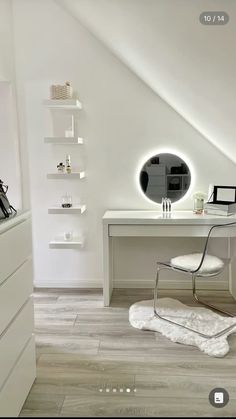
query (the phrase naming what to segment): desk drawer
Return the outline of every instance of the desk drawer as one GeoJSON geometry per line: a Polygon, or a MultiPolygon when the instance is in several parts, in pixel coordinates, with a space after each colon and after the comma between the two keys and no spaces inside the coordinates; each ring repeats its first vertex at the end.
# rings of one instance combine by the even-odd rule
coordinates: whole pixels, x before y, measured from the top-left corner
{"type": "Polygon", "coordinates": [[[29,299],[26,304],[18,314],[17,316],[3,335],[0,336],[0,389],[3,384],[9,374],[9,373],[14,366],[20,354],[27,342],[30,338],[33,332],[34,325],[33,318],[33,303],[32,299],[29,299]]]}
{"type": "Polygon", "coordinates": [[[206,226],[201,225],[197,226],[189,225],[167,225],[139,225],[141,224],[133,225],[125,225],[109,225],[109,236],[124,237],[206,237],[209,231],[210,226],[206,225],[206,226]]]}
{"type": "Polygon", "coordinates": [[[31,220],[27,220],[20,223],[1,234],[0,235],[0,253],[1,257],[0,276],[0,284],[18,268],[29,256],[32,252],[31,235],[31,220]]]}
{"type": "Polygon", "coordinates": [[[32,262],[30,258],[11,276],[4,282],[0,286],[0,305],[1,309],[0,322],[0,335],[8,325],[12,319],[20,309],[27,300],[33,291],[32,276],[33,276],[32,269],[32,262]]]}

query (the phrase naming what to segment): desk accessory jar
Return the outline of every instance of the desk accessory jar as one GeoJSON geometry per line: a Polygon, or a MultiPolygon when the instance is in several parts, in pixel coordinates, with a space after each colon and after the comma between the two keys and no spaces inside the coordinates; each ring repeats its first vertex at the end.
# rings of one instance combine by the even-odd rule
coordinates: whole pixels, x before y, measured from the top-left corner
{"type": "Polygon", "coordinates": [[[65,232],[64,233],[64,240],[67,241],[71,241],[73,238],[73,231],[67,231],[65,232]]]}
{"type": "Polygon", "coordinates": [[[202,214],[204,210],[204,201],[206,197],[206,194],[202,192],[198,191],[200,192],[195,192],[192,196],[194,203],[193,208],[193,212],[197,214],[202,214]]]}
{"type": "Polygon", "coordinates": [[[62,196],[61,203],[62,208],[71,208],[72,206],[72,196],[71,196],[67,194],[66,194],[62,196]]]}

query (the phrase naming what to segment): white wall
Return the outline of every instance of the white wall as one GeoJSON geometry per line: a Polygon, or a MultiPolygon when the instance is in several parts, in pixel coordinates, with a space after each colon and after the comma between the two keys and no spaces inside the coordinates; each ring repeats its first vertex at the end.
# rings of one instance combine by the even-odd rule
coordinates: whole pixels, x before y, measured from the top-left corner
{"type": "Polygon", "coordinates": [[[105,45],[134,71],[148,85],[231,159],[236,163],[236,127],[234,122],[236,86],[235,80],[236,66],[236,52],[234,45],[236,34],[236,0],[56,0],[65,7],[95,34],[105,45]],[[226,11],[229,16],[229,23],[224,26],[203,26],[199,21],[199,16],[204,11],[226,11]]]}
{"type": "Polygon", "coordinates": [[[19,149],[17,131],[16,110],[14,104],[13,88],[10,82],[6,82],[0,81],[0,143],[1,147],[0,160],[0,179],[9,187],[7,195],[11,205],[12,205],[17,209],[21,209],[21,185],[19,159],[19,149]]]}
{"type": "Polygon", "coordinates": [[[0,80],[10,80],[14,79],[14,66],[13,43],[13,37],[12,14],[12,10],[11,1],[7,0],[0,0],[0,29],[1,33],[0,44],[0,80]]]}
{"type": "MultiPolygon", "coordinates": [[[[17,76],[20,110],[21,108],[21,134],[28,138],[30,157],[31,196],[32,200],[34,245],[35,277],[37,285],[98,285],[102,283],[102,215],[106,209],[159,209],[158,205],[146,201],[140,192],[137,181],[138,173],[146,157],[156,153],[160,150],[172,149],[185,156],[194,173],[193,189],[208,191],[208,183],[231,184],[236,174],[236,166],[194,129],[110,52],[84,27],[51,0],[38,1],[26,0],[15,0],[14,5],[14,14],[17,76]],[[46,173],[54,169],[56,163],[64,157],[67,151],[66,147],[51,147],[43,143],[43,137],[49,134],[49,111],[43,108],[42,100],[48,96],[50,82],[59,82],[70,80],[79,93],[84,108],[79,115],[79,132],[86,140],[85,146],[78,150],[70,149],[73,161],[86,165],[87,178],[83,181],[46,181],[46,173]],[[64,215],[47,215],[47,207],[58,199],[67,190],[73,193],[75,197],[84,199],[88,208],[87,213],[81,217],[64,215]],[[86,247],[81,251],[48,250],[48,242],[51,237],[67,228],[84,231],[86,238],[86,247]]],[[[125,278],[134,279],[134,273],[130,272],[130,266],[135,265],[135,273],[145,262],[133,257],[133,248],[128,241],[119,253],[121,264],[115,268],[115,276],[117,280],[125,278]]],[[[158,248],[153,252],[151,260],[149,255],[145,275],[147,280],[153,278],[158,248]]],[[[176,209],[191,209],[193,204],[190,197],[184,201],[175,205],[176,209]]],[[[146,244],[138,242],[137,246],[144,251],[146,244]]]]}
{"type": "Polygon", "coordinates": [[[22,205],[21,192],[21,179],[18,130],[15,87],[14,49],[13,36],[12,6],[10,0],[0,0],[0,87],[0,146],[1,150],[0,155],[0,177],[9,187],[8,197],[11,203],[15,208],[20,209],[22,205]]]}

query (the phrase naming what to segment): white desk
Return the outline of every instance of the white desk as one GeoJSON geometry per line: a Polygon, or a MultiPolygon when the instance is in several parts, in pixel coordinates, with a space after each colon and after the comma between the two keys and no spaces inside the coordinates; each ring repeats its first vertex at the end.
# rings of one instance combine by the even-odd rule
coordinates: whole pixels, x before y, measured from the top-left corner
{"type": "MultiPolygon", "coordinates": [[[[227,217],[212,215],[197,215],[190,211],[175,211],[170,214],[164,215],[160,212],[156,211],[140,211],[136,210],[118,211],[114,210],[112,211],[106,211],[103,217],[103,249],[104,281],[103,291],[104,299],[104,306],[109,306],[113,288],[113,265],[112,242],[112,237],[207,237],[211,225],[220,224],[236,221],[236,215],[227,217]]],[[[232,267],[229,268],[229,284],[232,295],[236,298],[236,281],[232,282],[232,267]]]]}

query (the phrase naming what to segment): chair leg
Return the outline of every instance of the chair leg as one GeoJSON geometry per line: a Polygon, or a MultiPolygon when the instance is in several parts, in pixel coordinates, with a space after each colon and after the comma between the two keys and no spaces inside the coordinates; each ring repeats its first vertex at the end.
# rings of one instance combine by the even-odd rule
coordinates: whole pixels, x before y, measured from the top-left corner
{"type": "Polygon", "coordinates": [[[200,299],[198,295],[197,296],[196,285],[196,276],[192,274],[192,284],[193,296],[194,298],[197,302],[198,303],[202,305],[215,310],[219,312],[227,315],[231,317],[233,317],[236,315],[232,313],[225,310],[219,308],[214,305],[211,304],[200,299]]]}
{"type": "Polygon", "coordinates": [[[158,294],[158,286],[159,278],[160,266],[161,265],[157,264],[157,268],[156,279],[154,290],[154,314],[156,314],[156,306],[158,294]]]}
{"type": "MultiPolygon", "coordinates": [[[[209,339],[216,338],[222,336],[222,335],[236,327],[236,323],[232,325],[213,335],[208,335],[186,326],[168,319],[160,315],[157,311],[158,293],[158,287],[160,272],[161,269],[160,264],[157,264],[157,270],[155,286],[154,291],[154,316],[171,324],[176,325],[182,328],[195,333],[204,338],[209,339]]],[[[193,282],[193,290],[195,293],[195,277],[192,278],[193,282]]]]}

